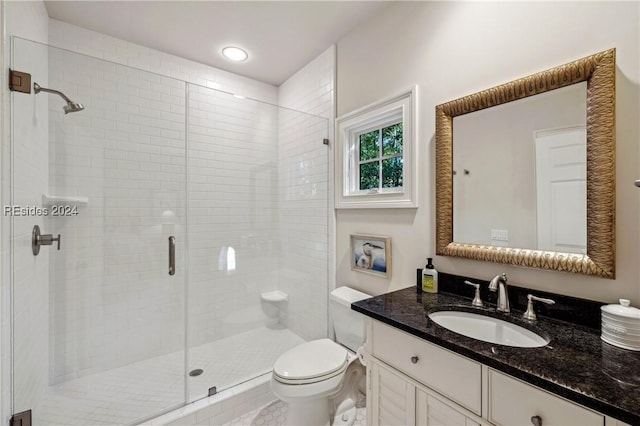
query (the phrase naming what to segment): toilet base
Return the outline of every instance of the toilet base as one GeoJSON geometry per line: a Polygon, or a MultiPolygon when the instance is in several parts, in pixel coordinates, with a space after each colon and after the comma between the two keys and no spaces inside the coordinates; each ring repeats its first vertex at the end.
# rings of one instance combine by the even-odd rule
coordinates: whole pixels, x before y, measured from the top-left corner
{"type": "Polygon", "coordinates": [[[298,426],[302,425],[309,426],[329,426],[329,398],[319,398],[305,401],[297,401],[294,403],[289,403],[286,419],[284,423],[285,426],[298,426]]]}
{"type": "Polygon", "coordinates": [[[351,426],[356,420],[356,404],[359,392],[359,384],[366,374],[365,368],[359,361],[357,357],[351,356],[347,370],[342,374],[321,382],[302,385],[294,385],[282,384],[272,377],[271,387],[275,396],[288,403],[288,410],[285,422],[285,426],[351,426]]]}
{"type": "Polygon", "coordinates": [[[356,419],[357,410],[354,402],[351,407],[347,408],[343,408],[335,415],[331,426],[352,426],[356,419]]]}
{"type": "Polygon", "coordinates": [[[366,375],[366,370],[356,357],[350,364],[344,376],[341,388],[337,394],[332,397],[330,401],[333,406],[331,412],[335,414],[330,425],[334,426],[351,426],[355,422],[356,416],[356,407],[359,391],[359,385],[366,375]]]}

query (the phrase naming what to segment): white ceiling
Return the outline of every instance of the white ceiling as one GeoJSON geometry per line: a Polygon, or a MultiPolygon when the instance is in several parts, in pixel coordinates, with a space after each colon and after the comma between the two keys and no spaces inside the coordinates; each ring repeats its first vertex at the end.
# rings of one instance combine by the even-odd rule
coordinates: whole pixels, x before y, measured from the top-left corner
{"type": "Polygon", "coordinates": [[[279,85],[359,24],[388,5],[387,1],[302,1],[296,2],[262,1],[251,2],[239,1],[58,1],[50,0],[45,2],[49,17],[92,30],[272,84],[279,85]],[[231,63],[220,55],[221,48],[229,45],[241,47],[249,52],[249,59],[241,63],[231,63]]]}

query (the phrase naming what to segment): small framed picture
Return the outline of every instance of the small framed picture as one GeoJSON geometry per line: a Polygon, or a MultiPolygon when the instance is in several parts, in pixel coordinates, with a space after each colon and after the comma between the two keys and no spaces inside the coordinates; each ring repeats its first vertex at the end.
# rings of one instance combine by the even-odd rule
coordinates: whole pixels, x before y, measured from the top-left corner
{"type": "Polygon", "coordinates": [[[357,271],[371,274],[386,278],[391,278],[391,240],[389,237],[352,234],[350,240],[351,269],[357,271]]]}

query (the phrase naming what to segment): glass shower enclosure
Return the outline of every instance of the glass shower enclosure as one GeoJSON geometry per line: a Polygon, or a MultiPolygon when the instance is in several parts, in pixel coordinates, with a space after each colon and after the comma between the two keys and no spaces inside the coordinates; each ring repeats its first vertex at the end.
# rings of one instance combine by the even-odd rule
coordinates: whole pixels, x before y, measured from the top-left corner
{"type": "Polygon", "coordinates": [[[52,93],[11,93],[11,139],[4,152],[10,152],[9,189],[3,196],[10,233],[12,413],[32,410],[33,424],[133,424],[271,371],[274,360],[284,351],[304,341],[327,336],[327,189],[328,149],[322,142],[329,132],[326,119],[141,70],[14,37],[11,48],[12,68],[32,74],[32,83],[62,92],[85,109],[66,114],[64,100],[52,93]],[[277,290],[285,297],[274,318],[267,318],[260,294],[277,290]],[[33,236],[37,225],[41,236],[33,236]]]}

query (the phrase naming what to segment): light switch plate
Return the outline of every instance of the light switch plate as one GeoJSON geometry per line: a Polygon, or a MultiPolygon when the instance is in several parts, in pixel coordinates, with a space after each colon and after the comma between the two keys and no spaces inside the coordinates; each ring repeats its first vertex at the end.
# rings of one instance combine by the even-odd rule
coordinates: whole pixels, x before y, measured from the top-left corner
{"type": "Polygon", "coordinates": [[[492,229],[491,232],[491,240],[496,241],[508,241],[508,230],[496,229],[492,229]]]}

